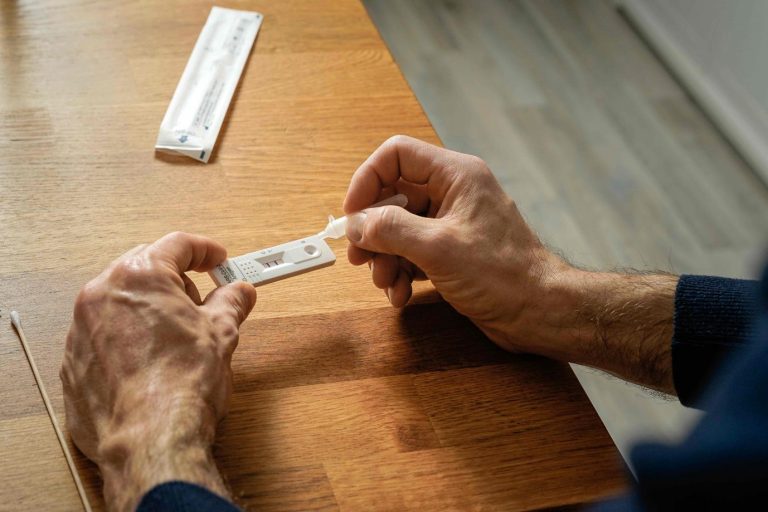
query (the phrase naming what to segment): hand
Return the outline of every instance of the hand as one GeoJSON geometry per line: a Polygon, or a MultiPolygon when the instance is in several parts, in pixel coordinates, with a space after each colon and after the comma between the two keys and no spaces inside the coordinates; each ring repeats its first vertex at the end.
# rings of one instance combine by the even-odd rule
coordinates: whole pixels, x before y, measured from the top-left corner
{"type": "Polygon", "coordinates": [[[429,278],[443,298],[472,321],[495,343],[509,350],[535,353],[553,358],[600,367],[629,379],[667,391],[671,389],[671,360],[668,349],[672,326],[672,306],[676,279],[672,276],[631,276],[580,271],[547,249],[526,223],[512,200],[507,196],[485,163],[479,158],[443,149],[403,135],[387,140],[354,172],[343,207],[348,215],[349,261],[356,265],[370,263],[374,285],[385,290],[391,303],[398,308],[406,304],[412,294],[412,280],[429,278]],[[408,196],[407,209],[391,206],[364,209],[370,205],[399,192],[408,196]],[[647,323],[655,329],[640,328],[647,323]]]}
{"type": "Polygon", "coordinates": [[[231,357],[238,341],[239,327],[256,303],[256,292],[252,286],[238,282],[214,290],[203,301],[192,281],[184,273],[188,271],[206,272],[225,259],[226,250],[208,238],[182,233],[172,233],[152,244],[137,247],[117,259],[100,275],[84,287],[77,298],[61,371],[68,430],[79,449],[99,466],[104,480],[105,499],[111,510],[133,510],[143,494],[159,483],[177,479],[199,484],[223,495],[227,493],[212,459],[210,450],[217,423],[226,413],[232,389],[231,357]]]}
{"type": "Polygon", "coordinates": [[[353,175],[344,205],[345,212],[355,212],[394,193],[404,193],[408,198],[407,210],[395,207],[375,208],[350,216],[347,234],[352,243],[348,251],[350,262],[357,265],[370,262],[374,285],[386,290],[391,303],[399,308],[411,297],[411,280],[425,277],[431,280],[439,293],[458,311],[467,316],[494,341],[510,350],[528,349],[516,335],[519,330],[516,326],[541,293],[548,279],[569,267],[545,248],[523,219],[514,203],[504,192],[485,163],[479,158],[439,148],[409,137],[397,136],[387,141],[372,154],[353,175]]]}

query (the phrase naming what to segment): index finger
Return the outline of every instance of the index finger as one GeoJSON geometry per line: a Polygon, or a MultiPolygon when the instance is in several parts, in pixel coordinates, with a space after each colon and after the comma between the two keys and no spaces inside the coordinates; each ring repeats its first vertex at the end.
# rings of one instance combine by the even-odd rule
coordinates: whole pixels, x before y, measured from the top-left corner
{"type": "Polygon", "coordinates": [[[226,259],[226,249],[220,244],[207,237],[181,232],[175,232],[164,236],[149,246],[147,250],[152,257],[167,265],[175,272],[179,274],[189,271],[207,272],[226,259]]]}
{"type": "Polygon", "coordinates": [[[395,184],[401,179],[418,184],[428,184],[427,190],[432,201],[438,201],[444,197],[455,175],[456,167],[451,165],[450,157],[453,152],[444,149],[408,136],[398,135],[389,139],[376,149],[356,171],[352,176],[343,207],[346,213],[362,210],[377,201],[382,190],[395,184]]]}

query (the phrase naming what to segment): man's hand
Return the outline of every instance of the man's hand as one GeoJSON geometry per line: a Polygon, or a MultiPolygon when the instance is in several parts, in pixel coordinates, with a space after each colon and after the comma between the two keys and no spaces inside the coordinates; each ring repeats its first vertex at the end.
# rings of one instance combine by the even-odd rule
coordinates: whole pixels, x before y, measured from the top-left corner
{"type": "Polygon", "coordinates": [[[677,279],[671,276],[630,276],[618,274],[586,272],[573,267],[547,249],[526,223],[512,200],[507,196],[484,162],[476,157],[447,150],[404,136],[395,136],[384,143],[357,169],[351,181],[343,208],[350,214],[346,233],[351,242],[347,253],[351,264],[370,263],[374,285],[385,290],[393,306],[402,307],[410,299],[412,280],[429,278],[443,298],[458,311],[471,319],[489,338],[507,350],[530,352],[558,359],[599,367],[639,383],[672,392],[670,347],[674,290],[677,279]],[[398,192],[408,196],[407,209],[391,206],[363,210],[368,206],[398,192]]]}
{"type": "Polygon", "coordinates": [[[354,265],[371,261],[373,284],[386,290],[393,306],[403,306],[410,298],[412,278],[428,277],[443,297],[461,313],[469,317],[492,339],[507,349],[529,351],[526,340],[517,338],[518,324],[524,321],[530,308],[535,308],[550,280],[571,268],[546,249],[525,222],[513,201],[507,196],[485,163],[479,158],[442,149],[411,138],[399,136],[387,141],[368,158],[353,176],[344,205],[345,212],[356,212],[392,193],[404,193],[408,198],[407,210],[395,207],[380,207],[350,216],[347,233],[352,243],[347,254],[354,265]]]}
{"type": "Polygon", "coordinates": [[[77,299],[60,375],[63,385],[68,429],[75,443],[85,455],[99,465],[104,481],[105,500],[111,510],[133,510],[141,496],[155,485],[170,480],[183,480],[204,486],[222,495],[227,493],[210,453],[217,423],[226,413],[232,389],[231,357],[238,341],[239,327],[256,303],[256,293],[251,285],[235,283],[214,290],[203,301],[192,281],[184,273],[188,271],[206,272],[226,258],[225,248],[209,239],[184,233],[172,233],[152,244],[137,247],[117,259],[100,275],[84,287],[77,299]]]}

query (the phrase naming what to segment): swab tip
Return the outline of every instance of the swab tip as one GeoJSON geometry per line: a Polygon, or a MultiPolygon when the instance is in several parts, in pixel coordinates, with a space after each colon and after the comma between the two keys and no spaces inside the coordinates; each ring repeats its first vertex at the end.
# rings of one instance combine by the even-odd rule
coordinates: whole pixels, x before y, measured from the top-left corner
{"type": "Polygon", "coordinates": [[[11,322],[17,330],[21,329],[21,321],[19,313],[14,310],[10,312],[10,314],[11,322]]]}

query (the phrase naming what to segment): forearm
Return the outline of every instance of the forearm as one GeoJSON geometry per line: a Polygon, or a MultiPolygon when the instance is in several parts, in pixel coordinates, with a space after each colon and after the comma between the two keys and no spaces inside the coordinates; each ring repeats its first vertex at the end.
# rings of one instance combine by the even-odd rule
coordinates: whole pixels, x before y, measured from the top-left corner
{"type": "Polygon", "coordinates": [[[567,361],[599,368],[632,382],[671,394],[675,393],[672,370],[671,342],[674,330],[675,291],[678,277],[664,274],[652,274],[648,275],[588,272],[568,267],[546,278],[546,292],[533,317],[540,319],[534,329],[543,355],[567,361]]]}

